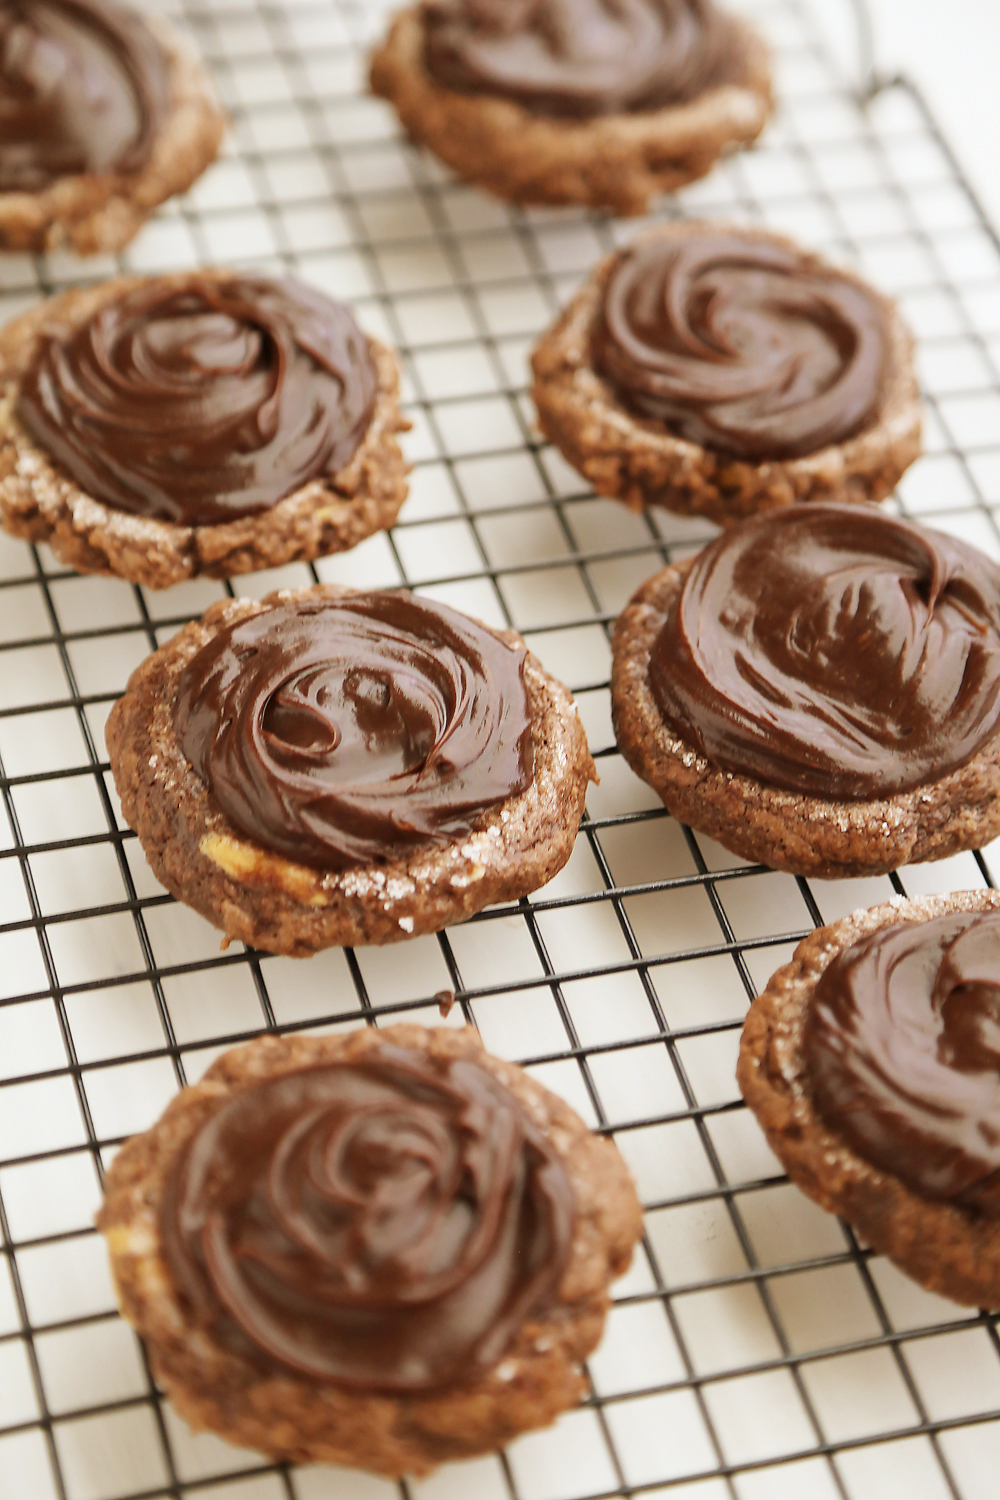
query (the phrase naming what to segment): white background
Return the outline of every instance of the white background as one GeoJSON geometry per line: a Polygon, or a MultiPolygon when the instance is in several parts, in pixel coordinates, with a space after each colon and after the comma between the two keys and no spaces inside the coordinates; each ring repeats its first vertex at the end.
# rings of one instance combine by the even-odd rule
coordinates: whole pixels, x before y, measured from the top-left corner
{"type": "MultiPolygon", "coordinates": [[[[995,226],[1000,226],[1000,3],[996,0],[868,0],[875,35],[876,57],[881,72],[904,72],[919,85],[945,134],[956,151],[995,226]]],[[[847,0],[812,0],[818,18],[845,41],[850,35],[850,5],[847,0]]]]}

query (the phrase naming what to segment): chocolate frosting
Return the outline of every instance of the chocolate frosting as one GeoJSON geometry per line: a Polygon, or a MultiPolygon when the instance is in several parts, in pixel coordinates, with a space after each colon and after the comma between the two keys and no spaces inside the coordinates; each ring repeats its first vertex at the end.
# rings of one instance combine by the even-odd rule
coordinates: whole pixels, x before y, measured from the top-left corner
{"type": "Polygon", "coordinates": [[[742,77],[742,49],[732,21],[707,0],[424,0],[425,63],[433,78],[454,89],[509,98],[538,114],[583,117],[652,109],[689,100],[713,87],[742,77]]]}
{"type": "Polygon", "coordinates": [[[0,191],[40,191],[60,177],[85,173],[133,173],[145,163],[168,105],[167,67],[162,50],[140,16],[107,0],[2,0],[0,7],[0,191]]]}
{"type": "Polygon", "coordinates": [[[820,978],[808,1015],[804,1041],[808,1074],[818,1112],[864,1159],[894,1175],[928,1198],[952,1201],[1000,1218],[1000,914],[968,912],[884,929],[837,956],[820,978]]]}
{"type": "Polygon", "coordinates": [[[969,545],[867,507],[810,503],[754,518],[722,535],[696,558],[651,649],[649,687],[668,724],[716,765],[792,791],[845,799],[867,799],[909,790],[965,765],[994,735],[1000,722],[1000,568],[969,545]]]}
{"type": "Polygon", "coordinates": [[[593,363],[629,410],[700,446],[752,460],[798,457],[846,440],[876,419],[887,360],[887,319],[877,296],[862,285],[789,246],[732,232],[708,230],[697,237],[651,236],[622,253],[608,281],[593,340],[593,363]]]}
{"type": "Polygon", "coordinates": [[[362,593],[283,603],[222,630],[189,662],[180,681],[174,716],[182,749],[230,822],[256,845],[326,871],[399,859],[413,846],[444,841],[469,832],[484,811],[524,790],[532,781],[534,749],[523,673],[526,651],[509,647],[485,627],[449,608],[403,594],[362,593]]]}
{"type": "Polygon", "coordinates": [[[222,279],[196,274],[155,279],[107,304],[68,335],[44,337],[21,384],[15,412],[31,436],[89,495],[125,512],[187,524],[225,522],[262,512],[313,479],[333,477],[355,453],[371,419],[378,381],[370,346],[347,309],[297,281],[233,275],[222,279]]]}
{"type": "Polygon", "coordinates": [[[528,1316],[550,1308],[568,1260],[575,1213],[573,1189],[561,1162],[519,1102],[476,1062],[467,1059],[433,1062],[417,1051],[387,1045],[354,1060],[286,1073],[242,1088],[202,1125],[175,1163],[161,1211],[162,1246],[175,1286],[195,1317],[224,1346],[260,1365],[343,1386],[409,1392],[431,1390],[483,1374],[501,1357],[528,1316]]]}

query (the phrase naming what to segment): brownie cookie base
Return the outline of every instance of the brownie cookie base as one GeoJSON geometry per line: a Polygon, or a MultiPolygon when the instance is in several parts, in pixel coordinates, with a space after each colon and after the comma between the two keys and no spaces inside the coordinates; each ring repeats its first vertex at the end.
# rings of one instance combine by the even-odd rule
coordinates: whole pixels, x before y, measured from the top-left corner
{"type": "Polygon", "coordinates": [[[122,250],[160,203],[188,189],[217,156],[226,125],[207,72],[184,38],[160,18],[146,14],[142,17],[165,55],[170,105],[144,164],[132,173],[89,173],[64,177],[37,191],[0,192],[0,249],[31,251],[52,250],[66,244],[81,256],[122,250]]]}
{"type": "MultiPolygon", "coordinates": [[[[233,938],[278,953],[302,957],[327,946],[384,943],[442,929],[496,902],[516,900],[546,883],[569,859],[583,810],[588,782],[597,776],[569,690],[548,675],[529,652],[524,672],[534,745],[534,777],[527,789],[481,815],[472,831],[445,842],[411,848],[386,864],[325,873],[258,848],[230,824],[181,750],[173,720],[179,679],[188,661],[222,628],[265,611],[270,604],[302,597],[343,597],[352,591],[322,585],[312,590],[273,593],[261,601],[225,600],[211,607],[201,621],[190,624],[133,672],[125,694],[112,709],[106,731],[111,766],[127,823],[137,832],[149,864],[162,885],[233,938]]],[[[503,638],[523,646],[514,631],[503,638]]]]}
{"type": "Polygon", "coordinates": [[[770,786],[752,777],[719,769],[666,724],[649,686],[649,654],[694,559],[662,571],[640,588],[616,622],[613,635],[612,714],[618,746],[633,770],[659,794],[672,815],[744,858],[801,876],[842,877],[888,873],[907,863],[938,859],[985,844],[1000,834],[1000,735],[995,736],[965,765],[939,779],[895,795],[863,801],[825,799],[770,786]]]}
{"type": "MultiPolygon", "coordinates": [[[[32,542],[47,542],[60,560],[80,572],[110,574],[158,589],[201,575],[220,578],[312,559],[350,548],[374,532],[391,526],[407,494],[407,469],[396,438],[409,424],[398,409],[398,365],[391,351],[369,338],[378,381],[375,409],[362,442],[347,465],[331,478],[312,480],[265,511],[226,522],[192,526],[128,513],[88,495],[34,443],[14,414],[19,383],[42,336],[69,332],[91,318],[102,306],[142,286],[148,277],[118,277],[93,288],[67,290],[14,320],[0,331],[0,522],[9,533],[32,542]]],[[[199,276],[224,279],[233,273],[223,269],[199,271],[199,276]]],[[[184,284],[189,278],[182,272],[174,278],[156,278],[184,284]]]]}
{"type": "Polygon", "coordinates": [[[739,20],[729,18],[745,55],[743,83],[715,87],[689,102],[657,109],[575,120],[536,114],[514,101],[480,92],[466,94],[441,85],[428,73],[424,61],[424,29],[418,10],[410,7],[395,17],[386,40],[371,60],[371,89],[392,103],[409,134],[466,179],[504,199],[522,204],[583,204],[625,215],[645,214],[651,198],[705,175],[722,154],[751,143],[760,133],[772,109],[770,60],[766,47],[754,31],[739,20]]]}
{"type": "Polygon", "coordinates": [[[809,936],[797,947],[792,962],[779,970],[751,1006],[743,1032],[737,1070],[739,1088],[793,1182],[828,1211],[845,1218],[873,1246],[924,1287],[966,1305],[1000,1308],[1000,1222],[961,1206],[926,1199],[897,1178],[859,1157],[840,1133],[827,1126],[816,1112],[804,1061],[803,1038],[808,1005],[820,976],[836,955],[880,929],[902,922],[915,923],[955,912],[990,911],[1000,908],[1000,892],[982,891],[910,900],[896,899],[868,911],[858,912],[809,936]]]}
{"type": "Polygon", "coordinates": [[[592,1134],[570,1108],[517,1067],[486,1054],[475,1031],[398,1026],[329,1036],[264,1037],[219,1057],[200,1082],[174,1100],[156,1126],[122,1147],[108,1174],[98,1225],[107,1239],[121,1312],[145,1339],[153,1373],[181,1415],[196,1429],[208,1429],[280,1460],[348,1464],[393,1477],[426,1473],[441,1461],[486,1453],[523,1431],[547,1425],[578,1400],[586,1386],[578,1364],[598,1344],[609,1302],[608,1283],[626,1270],[641,1230],[641,1210],[625,1165],[612,1142],[592,1134]],[[515,1097],[554,1148],[569,1177],[577,1206],[569,1263],[550,1308],[529,1317],[498,1364],[483,1376],[446,1390],[408,1395],[345,1389],[251,1366],[191,1325],[172,1284],[160,1243],[159,1208],[172,1164],[190,1136],[242,1086],[286,1071],[360,1057],[384,1044],[416,1050],[434,1059],[471,1058],[515,1097]]]}
{"type": "MultiPolygon", "coordinates": [[[[602,261],[549,330],[541,338],[533,351],[534,397],[541,431],[600,494],[622,500],[634,510],[656,505],[684,515],[702,515],[724,526],[765,510],[807,500],[879,501],[887,496],[920,452],[921,410],[913,357],[913,340],[892,301],[876,293],[858,277],[848,277],[876,298],[885,313],[889,338],[888,366],[875,419],[854,437],[798,458],[754,462],[713,451],[675,435],[660,423],[635,416],[617,399],[612,386],[593,367],[591,340],[617,256],[610,256],[602,261]]],[[[656,229],[649,238],[694,238],[706,232],[704,223],[684,222],[656,229]]],[[[737,232],[749,240],[803,252],[789,239],[740,227],[737,232]]]]}

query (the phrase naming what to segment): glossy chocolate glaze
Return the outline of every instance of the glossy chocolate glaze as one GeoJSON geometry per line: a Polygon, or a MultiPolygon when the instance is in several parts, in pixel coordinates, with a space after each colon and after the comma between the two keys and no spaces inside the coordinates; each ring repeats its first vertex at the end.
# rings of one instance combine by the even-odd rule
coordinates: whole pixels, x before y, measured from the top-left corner
{"type": "Polygon", "coordinates": [[[187,665],[180,682],[174,718],[183,751],[233,826],[263,848],[324,871],[395,860],[420,844],[442,842],[470,831],[484,811],[524,790],[532,782],[534,751],[523,674],[526,651],[511,648],[478,623],[444,606],[402,594],[359,594],[284,603],[220,631],[187,665]]]}
{"type": "Polygon", "coordinates": [[[131,173],[143,165],[168,106],[167,66],[162,51],[140,15],[106,0],[2,0],[0,7],[0,191],[40,191],[58,178],[85,173],[131,173]]]}
{"type": "Polygon", "coordinates": [[[433,77],[450,88],[510,98],[538,114],[584,117],[658,108],[692,99],[709,88],[741,78],[742,49],[730,19],[716,9],[711,0],[424,0],[425,64],[433,77]]]}
{"type": "Polygon", "coordinates": [[[1000,723],[1000,568],[969,545],[865,506],[810,503],[759,516],[723,534],[697,557],[650,652],[650,689],[668,724],[716,765],[792,791],[843,799],[870,799],[916,788],[965,764],[994,736],[1000,723]]]}
{"type": "Polygon", "coordinates": [[[468,1058],[434,1063],[418,1052],[387,1045],[358,1059],[286,1073],[242,1088],[200,1127],[175,1164],[161,1210],[162,1247],[176,1288],[197,1320],[221,1343],[261,1365],[344,1386],[406,1392],[431,1390],[482,1375],[501,1357],[528,1316],[549,1309],[568,1260],[576,1206],[566,1170],[521,1105],[487,1071],[468,1058]]]}
{"type": "Polygon", "coordinates": [[[187,524],[226,522],[264,511],[314,478],[332,478],[353,456],[370,422],[378,387],[371,348],[346,308],[297,281],[234,275],[223,279],[196,274],[154,279],[104,306],[77,329],[43,338],[20,387],[15,413],[34,440],[88,494],[125,512],[187,524]]]}
{"type": "Polygon", "coordinates": [[[949,1200],[1000,1218],[1000,914],[968,912],[883,929],[841,954],[824,970],[811,1003],[804,1040],[808,1076],[817,1111],[864,1159],[896,1176],[927,1198],[949,1200]]]}
{"type": "Polygon", "coordinates": [[[628,409],[701,446],[755,461],[800,456],[846,440],[875,418],[885,371],[888,342],[885,312],[872,291],[788,246],[729,231],[709,231],[697,237],[649,236],[622,253],[607,284],[593,340],[593,363],[628,409]]]}

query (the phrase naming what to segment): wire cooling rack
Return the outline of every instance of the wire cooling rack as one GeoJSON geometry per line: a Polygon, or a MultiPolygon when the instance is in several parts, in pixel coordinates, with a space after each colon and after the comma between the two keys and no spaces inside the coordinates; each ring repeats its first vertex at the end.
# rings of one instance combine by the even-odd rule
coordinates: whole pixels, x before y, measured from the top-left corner
{"type": "MultiPolygon", "coordinates": [[[[744,864],[674,823],[615,753],[608,710],[608,625],[636,586],[664,563],[702,545],[711,528],[598,500],[536,433],[525,389],[527,348],[596,257],[635,229],[585,212],[517,212],[459,184],[402,140],[390,111],[364,95],[363,58],[386,14],[373,0],[191,2],[181,13],[211,66],[234,122],[228,154],[183,203],[165,208],[119,262],[0,256],[0,317],[14,316],[44,293],[124,268],[151,271],[216,261],[289,268],[354,304],[365,327],[400,348],[407,375],[412,492],[399,526],[343,557],[234,581],[244,595],[320,578],[366,585],[409,584],[493,622],[519,626],[541,659],[573,686],[601,773],[570,865],[537,896],[439,935],[384,949],[327,952],[302,963],[219,946],[218,933],[159,889],[119,812],[104,753],[103,720],[134,665],[225,589],[197,582],[161,594],[67,572],[46,549],[0,540],[0,1500],[400,1500],[667,1500],[995,1500],[1000,1468],[1000,1353],[994,1321],[922,1292],[786,1183],[737,1094],[732,1072],[747,1001],[813,925],[890,896],[990,884],[992,850],[870,881],[807,882],[744,864]],[[491,1051],[520,1061],[620,1145],[647,1205],[646,1236],[590,1366],[590,1398],[550,1430],[520,1438],[505,1452],[402,1487],[350,1471],[286,1469],[188,1430],[155,1393],[139,1342],[116,1315],[102,1246],[91,1226],[102,1170],[124,1136],[148,1125],[183,1082],[195,1080],[222,1048],[268,1028],[338,1029],[407,1017],[433,1024],[476,1023],[491,1051]],[[446,988],[460,1001],[444,1020],[433,997],[446,988]]],[[[798,0],[748,0],[777,53],[781,109],[757,151],[734,158],[659,210],[764,223],[853,262],[899,299],[920,340],[928,451],[900,486],[901,507],[1000,556],[1000,250],[917,92],[901,81],[882,87],[866,111],[846,86],[798,0]]]]}

